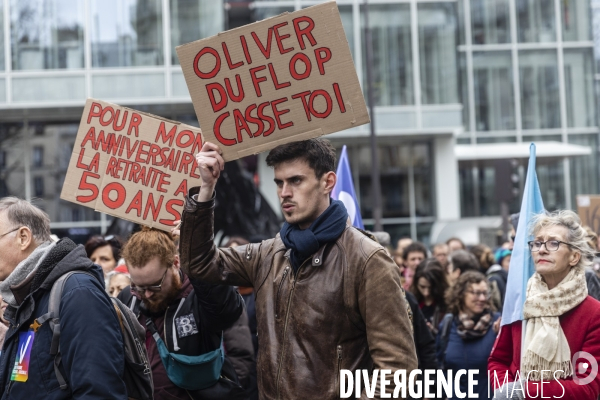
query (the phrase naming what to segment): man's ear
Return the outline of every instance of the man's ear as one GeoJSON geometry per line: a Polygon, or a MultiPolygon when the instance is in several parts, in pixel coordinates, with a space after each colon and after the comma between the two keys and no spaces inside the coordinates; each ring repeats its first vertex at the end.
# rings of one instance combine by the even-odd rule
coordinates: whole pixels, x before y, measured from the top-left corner
{"type": "Polygon", "coordinates": [[[179,268],[180,270],[180,259],[178,254],[176,254],[174,260],[173,267],[178,270],[179,268]]]}
{"type": "Polygon", "coordinates": [[[333,171],[329,171],[323,175],[322,180],[326,193],[331,193],[336,184],[337,180],[337,176],[336,175],[333,171]]]}
{"type": "Polygon", "coordinates": [[[18,241],[18,245],[21,251],[27,251],[31,245],[35,245],[35,241],[32,234],[31,230],[27,227],[24,226],[19,229],[17,233],[16,240],[18,241]]]}

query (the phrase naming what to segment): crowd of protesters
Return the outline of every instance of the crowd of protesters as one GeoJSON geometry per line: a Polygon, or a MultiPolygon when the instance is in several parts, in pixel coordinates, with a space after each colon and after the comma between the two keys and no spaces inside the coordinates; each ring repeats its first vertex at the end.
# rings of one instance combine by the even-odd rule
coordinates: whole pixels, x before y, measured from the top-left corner
{"type": "MultiPolygon", "coordinates": [[[[274,168],[277,190],[285,221],[278,236],[255,244],[242,237],[231,237],[221,248],[214,243],[215,186],[224,164],[218,147],[207,142],[196,158],[203,185],[189,190],[180,226],[169,232],[144,228],[127,238],[94,235],[81,247],[66,238],[52,240],[48,216],[29,202],[12,197],[0,199],[0,341],[0,399],[133,399],[123,326],[125,317],[116,310],[112,296],[132,312],[141,336],[154,399],[339,399],[341,370],[411,370],[415,369],[478,370],[478,382],[474,389],[479,398],[530,398],[514,387],[530,388],[541,380],[551,381],[546,392],[556,395],[565,387],[565,399],[596,399],[600,393],[600,377],[583,386],[573,382],[574,374],[586,372],[571,364],[572,355],[583,350],[600,362],[600,266],[597,234],[581,226],[577,215],[567,210],[538,216],[531,230],[534,240],[528,244],[537,270],[528,283],[524,312],[528,324],[523,336],[521,321],[501,326],[515,231],[508,235],[511,240],[494,249],[482,244],[465,244],[458,236],[430,246],[402,237],[392,249],[388,233],[363,231],[351,227],[344,204],[329,198],[335,182],[335,151],[326,140],[313,139],[279,146],[268,154],[267,164],[274,168]],[[69,272],[60,299],[60,317],[50,314],[53,284],[69,272]],[[502,373],[499,385],[488,381],[488,372],[502,373]]],[[[467,393],[467,375],[462,376],[449,399],[461,398],[455,391],[467,393]]],[[[513,216],[514,230],[519,216],[513,216]]],[[[383,396],[377,383],[377,396],[383,396]]]]}

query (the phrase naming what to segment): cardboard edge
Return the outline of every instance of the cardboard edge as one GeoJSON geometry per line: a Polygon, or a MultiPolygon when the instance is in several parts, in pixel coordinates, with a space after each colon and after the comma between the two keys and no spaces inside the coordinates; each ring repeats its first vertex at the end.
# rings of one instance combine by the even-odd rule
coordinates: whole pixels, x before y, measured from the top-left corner
{"type": "MultiPolygon", "coordinates": [[[[162,117],[157,115],[142,111],[138,110],[125,106],[120,105],[96,98],[88,97],[86,100],[86,105],[88,101],[97,102],[101,102],[108,105],[124,109],[133,112],[163,121],[171,123],[177,125],[185,125],[183,123],[162,117]]],[[[200,130],[202,128],[192,127],[192,128],[200,130]]]]}

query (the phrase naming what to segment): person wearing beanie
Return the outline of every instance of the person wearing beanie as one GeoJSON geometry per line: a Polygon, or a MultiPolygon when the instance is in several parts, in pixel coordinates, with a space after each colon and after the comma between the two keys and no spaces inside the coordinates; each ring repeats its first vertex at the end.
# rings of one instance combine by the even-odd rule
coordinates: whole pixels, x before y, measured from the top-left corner
{"type": "Polygon", "coordinates": [[[496,251],[495,256],[496,264],[501,265],[502,269],[508,272],[512,253],[511,250],[501,248],[496,251]]]}

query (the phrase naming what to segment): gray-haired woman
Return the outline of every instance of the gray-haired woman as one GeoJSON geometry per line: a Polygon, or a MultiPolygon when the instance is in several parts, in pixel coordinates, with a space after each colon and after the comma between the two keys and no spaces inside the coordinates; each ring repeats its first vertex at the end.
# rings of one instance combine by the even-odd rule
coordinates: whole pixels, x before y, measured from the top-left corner
{"type": "Polygon", "coordinates": [[[591,261],[592,250],[586,242],[586,231],[582,228],[579,217],[573,212],[564,210],[536,216],[531,227],[533,238],[529,245],[536,271],[528,282],[523,314],[527,322],[525,341],[521,343],[521,320],[502,327],[495,347],[490,356],[488,367],[491,382],[497,390],[495,399],[516,399],[540,397],[543,389],[543,397],[569,399],[596,399],[600,393],[600,377],[597,372],[600,359],[600,303],[588,295],[584,269],[591,261]],[[521,363],[521,345],[526,349],[521,363]],[[506,376],[509,383],[499,388],[506,376]]]}

